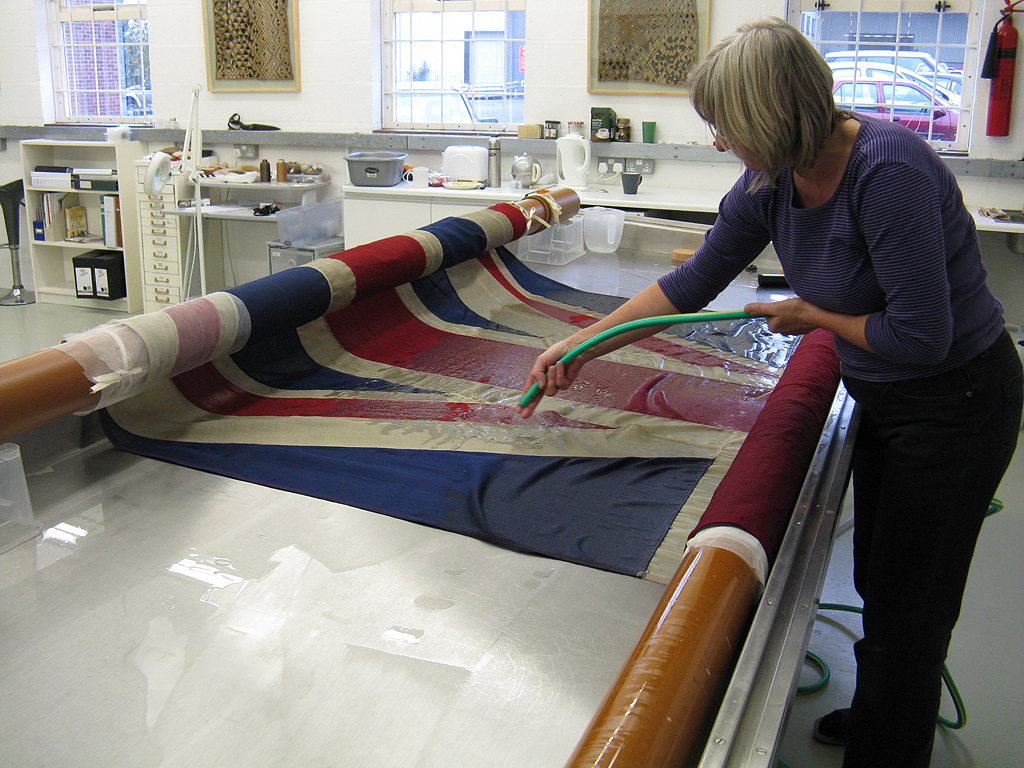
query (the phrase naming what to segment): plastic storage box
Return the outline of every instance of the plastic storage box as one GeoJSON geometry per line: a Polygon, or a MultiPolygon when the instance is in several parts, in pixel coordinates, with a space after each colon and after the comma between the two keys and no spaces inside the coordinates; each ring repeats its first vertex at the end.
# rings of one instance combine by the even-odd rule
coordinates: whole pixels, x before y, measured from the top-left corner
{"type": "Polygon", "coordinates": [[[522,261],[554,265],[564,265],[584,255],[584,238],[583,215],[578,215],[565,222],[524,237],[512,244],[517,257],[522,261]]]}
{"type": "Polygon", "coordinates": [[[267,243],[270,274],[275,274],[294,267],[306,264],[315,259],[327,257],[344,250],[344,239],[339,237],[305,246],[288,246],[282,243],[271,241],[267,243]]]}
{"type": "Polygon", "coordinates": [[[349,153],[346,157],[351,184],[358,186],[395,186],[401,181],[405,162],[409,153],[393,151],[364,151],[349,153]]]}
{"type": "Polygon", "coordinates": [[[343,221],[342,198],[296,206],[279,210],[275,216],[278,228],[278,239],[284,245],[303,246],[322,241],[342,234],[343,221]]]}
{"type": "Polygon", "coordinates": [[[20,452],[19,445],[12,443],[0,445],[0,553],[36,534],[39,528],[33,513],[20,452]]]}

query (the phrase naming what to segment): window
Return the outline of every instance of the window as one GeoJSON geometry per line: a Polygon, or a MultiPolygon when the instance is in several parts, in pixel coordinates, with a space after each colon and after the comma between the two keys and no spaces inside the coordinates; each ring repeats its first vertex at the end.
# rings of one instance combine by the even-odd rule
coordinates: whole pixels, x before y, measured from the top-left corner
{"type": "Polygon", "coordinates": [[[498,130],[524,121],[525,50],[525,0],[382,0],[383,127],[395,129],[498,130]]]}
{"type": "Polygon", "coordinates": [[[149,120],[153,116],[146,0],[47,0],[49,7],[50,47],[53,76],[56,117],[59,122],[129,122],[149,120]]]}
{"type": "Polygon", "coordinates": [[[937,1],[933,0],[892,0],[881,4],[875,0],[798,0],[799,28],[813,42],[833,70],[836,103],[860,113],[905,124],[934,143],[939,150],[966,151],[970,137],[977,58],[977,13],[973,13],[970,0],[937,1]]]}

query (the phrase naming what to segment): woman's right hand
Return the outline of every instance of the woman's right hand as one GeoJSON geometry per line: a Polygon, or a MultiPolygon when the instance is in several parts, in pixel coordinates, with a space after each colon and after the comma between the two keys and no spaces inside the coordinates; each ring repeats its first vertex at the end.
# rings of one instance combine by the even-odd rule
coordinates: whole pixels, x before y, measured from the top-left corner
{"type": "Polygon", "coordinates": [[[584,363],[592,357],[584,354],[577,357],[566,366],[559,360],[579,344],[568,338],[553,345],[537,357],[525,382],[522,391],[524,396],[535,382],[541,390],[527,406],[516,405],[516,409],[523,418],[528,418],[534,411],[544,396],[551,396],[562,390],[569,388],[577,377],[584,363]]]}

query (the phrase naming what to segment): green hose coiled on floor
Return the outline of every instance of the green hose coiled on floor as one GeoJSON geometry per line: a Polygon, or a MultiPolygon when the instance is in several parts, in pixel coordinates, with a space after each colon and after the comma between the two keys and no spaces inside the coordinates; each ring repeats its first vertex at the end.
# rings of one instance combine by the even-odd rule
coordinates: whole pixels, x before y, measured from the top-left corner
{"type": "MultiPolygon", "coordinates": [[[[723,320],[750,319],[767,316],[765,315],[752,315],[742,311],[732,311],[730,312],[703,312],[687,314],[657,316],[630,321],[611,328],[583,342],[561,357],[559,361],[566,365],[583,353],[611,337],[637,329],[661,325],[668,326],[683,323],[693,323],[723,320]]],[[[535,382],[521,398],[519,406],[524,408],[536,398],[540,390],[540,385],[535,382]]]]}
{"type": "MultiPolygon", "coordinates": [[[[952,730],[962,729],[967,724],[967,713],[963,700],[947,666],[943,665],[942,679],[947,688],[953,701],[956,713],[956,720],[951,721],[941,716],[938,717],[938,723],[952,730]]],[[[864,610],[860,607],[833,603],[819,603],[818,610],[837,610],[862,614],[864,610]]],[[[815,657],[816,663],[823,666],[825,678],[829,675],[826,664],[820,659],[815,657]]],[[[797,693],[811,692],[798,689],[797,693]]],[[[818,690],[824,686],[813,687],[813,690],[818,690]]]]}

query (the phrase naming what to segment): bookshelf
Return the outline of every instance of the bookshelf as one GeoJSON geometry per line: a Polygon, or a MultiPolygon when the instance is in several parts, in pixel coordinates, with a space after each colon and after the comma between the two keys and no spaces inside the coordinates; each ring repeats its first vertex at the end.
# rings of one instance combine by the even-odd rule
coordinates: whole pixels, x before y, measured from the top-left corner
{"type": "Polygon", "coordinates": [[[127,141],[62,141],[32,139],[21,142],[26,207],[29,226],[28,243],[37,302],[68,304],[125,312],[142,312],[143,305],[138,208],[135,197],[135,163],[143,154],[142,143],[127,141]],[[113,299],[81,297],[76,279],[74,259],[95,250],[120,252],[123,258],[126,297],[113,299]],[[98,239],[89,241],[71,237],[67,230],[67,212],[72,208],[84,215],[86,231],[98,239]],[[57,171],[63,168],[82,169],[77,188],[70,188],[70,175],[57,171]],[[117,234],[118,207],[120,228],[119,246],[117,234]],[[115,177],[118,181],[116,190],[112,189],[115,177]]]}

